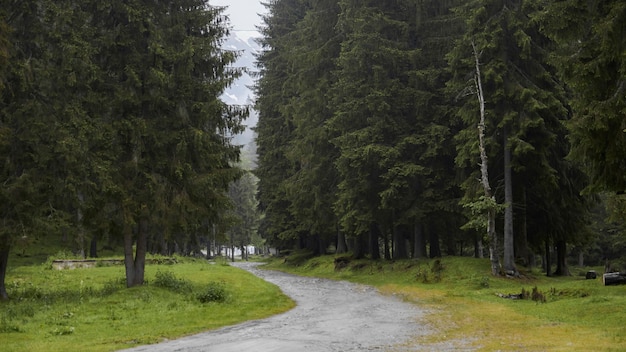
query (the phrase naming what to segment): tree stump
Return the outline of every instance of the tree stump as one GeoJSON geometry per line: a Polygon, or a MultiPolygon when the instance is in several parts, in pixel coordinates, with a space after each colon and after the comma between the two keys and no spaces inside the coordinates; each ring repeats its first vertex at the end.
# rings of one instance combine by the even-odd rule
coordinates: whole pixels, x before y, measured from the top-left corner
{"type": "Polygon", "coordinates": [[[589,270],[586,274],[586,279],[595,279],[597,278],[597,274],[595,270],[589,270]]]}

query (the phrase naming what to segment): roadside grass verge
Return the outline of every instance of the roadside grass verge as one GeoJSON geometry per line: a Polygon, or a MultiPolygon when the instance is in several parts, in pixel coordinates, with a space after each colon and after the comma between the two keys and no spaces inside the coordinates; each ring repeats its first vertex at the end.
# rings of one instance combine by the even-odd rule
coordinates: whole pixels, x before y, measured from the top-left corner
{"type": "MultiPolygon", "coordinates": [[[[437,333],[415,340],[414,345],[432,347],[454,345],[455,341],[464,341],[458,347],[467,346],[468,341],[478,351],[624,351],[626,347],[626,286],[602,286],[601,278],[588,280],[578,274],[594,268],[570,268],[577,276],[549,278],[537,271],[531,270],[522,273],[524,277],[517,279],[491,277],[488,260],[463,257],[448,257],[438,260],[412,260],[386,261],[352,260],[348,257],[324,256],[310,259],[295,266],[283,258],[272,259],[265,267],[303,275],[350,281],[375,286],[384,294],[398,295],[410,302],[427,308],[429,312],[424,322],[436,329],[437,333]],[[497,295],[520,295],[523,289],[528,294],[527,299],[505,299],[497,295]],[[337,270],[335,266],[335,258],[345,259],[337,270]],[[535,301],[531,298],[535,288],[535,301]]],[[[595,268],[598,273],[603,268],[595,268]]]]}
{"type": "Polygon", "coordinates": [[[0,302],[0,339],[3,351],[109,351],[160,342],[249,320],[262,318],[283,312],[293,307],[294,303],[275,286],[264,281],[247,272],[224,264],[211,264],[204,260],[181,259],[177,265],[155,264],[146,266],[146,285],[129,289],[125,288],[124,266],[102,266],[69,270],[53,270],[48,263],[37,265],[10,267],[7,273],[6,285],[11,299],[7,302],[0,302]]]}

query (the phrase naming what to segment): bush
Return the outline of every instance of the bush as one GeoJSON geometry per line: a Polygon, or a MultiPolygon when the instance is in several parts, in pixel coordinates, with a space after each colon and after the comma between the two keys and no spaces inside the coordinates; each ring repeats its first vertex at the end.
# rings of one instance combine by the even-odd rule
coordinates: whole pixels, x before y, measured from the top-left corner
{"type": "Polygon", "coordinates": [[[203,291],[198,294],[197,298],[201,303],[218,302],[225,302],[228,298],[228,293],[226,289],[223,284],[216,282],[210,282],[203,291]]]}
{"type": "Polygon", "coordinates": [[[182,279],[177,278],[172,272],[165,272],[157,271],[154,283],[155,286],[169,289],[176,292],[182,293],[186,293],[192,291],[192,285],[189,281],[182,279]]]}

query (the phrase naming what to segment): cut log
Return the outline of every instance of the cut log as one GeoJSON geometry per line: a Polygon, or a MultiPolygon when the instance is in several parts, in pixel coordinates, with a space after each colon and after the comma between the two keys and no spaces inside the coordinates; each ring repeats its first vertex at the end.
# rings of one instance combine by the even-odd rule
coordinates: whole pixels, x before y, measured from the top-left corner
{"type": "Polygon", "coordinates": [[[603,274],[603,283],[605,286],[610,285],[622,285],[626,284],[626,273],[623,274],[619,272],[614,272],[612,273],[607,273],[603,274]]]}

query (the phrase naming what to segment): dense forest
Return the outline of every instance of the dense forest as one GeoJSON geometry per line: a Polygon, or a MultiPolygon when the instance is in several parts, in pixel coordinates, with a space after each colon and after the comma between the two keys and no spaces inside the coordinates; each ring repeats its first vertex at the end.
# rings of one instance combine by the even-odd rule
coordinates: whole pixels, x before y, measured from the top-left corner
{"type": "Polygon", "coordinates": [[[75,253],[96,255],[97,243],[123,245],[127,287],[143,284],[146,253],[192,253],[200,250],[199,237],[227,222],[234,208],[228,194],[229,186],[245,173],[238,167],[240,148],[231,144],[232,137],[243,130],[242,122],[248,114],[248,106],[226,106],[219,97],[243,70],[232,67],[238,53],[221,49],[230,31],[222,8],[209,6],[206,0],[155,2],[116,0],[106,1],[44,0],[10,1],[0,4],[0,153],[2,157],[0,188],[0,295],[7,298],[4,282],[9,252],[16,245],[27,246],[29,242],[64,238],[75,253]]]}
{"type": "Polygon", "coordinates": [[[259,205],[264,214],[259,232],[274,247],[307,249],[313,254],[350,252],[356,257],[396,259],[463,255],[490,256],[494,275],[519,275],[518,266],[543,265],[548,275],[569,275],[568,261],[597,265],[624,260],[626,200],[626,5],[623,1],[537,0],[396,0],[392,1],[318,0],[269,0],[260,42],[265,50],[258,56],[259,76],[256,86],[259,121],[257,128],[259,205]]]}
{"type": "Polygon", "coordinates": [[[222,49],[230,26],[223,9],[206,0],[147,2],[135,0],[10,0],[0,3],[0,297],[7,298],[4,283],[10,252],[35,241],[63,240],[78,256],[96,256],[99,247],[114,245],[123,247],[127,287],[143,284],[146,253],[196,255],[210,239],[242,244],[260,239],[278,249],[307,249],[313,254],[351,252],[356,258],[391,259],[459,255],[490,256],[494,274],[518,275],[518,265],[545,265],[548,274],[568,274],[567,262],[573,257],[597,263],[625,260],[626,172],[626,4],[618,0],[602,1],[316,0],[270,0],[261,33],[256,92],[258,166],[251,175],[240,162],[240,147],[232,144],[232,137],[242,132],[250,106],[228,106],[219,98],[244,70],[233,66],[238,53],[222,49]]]}

